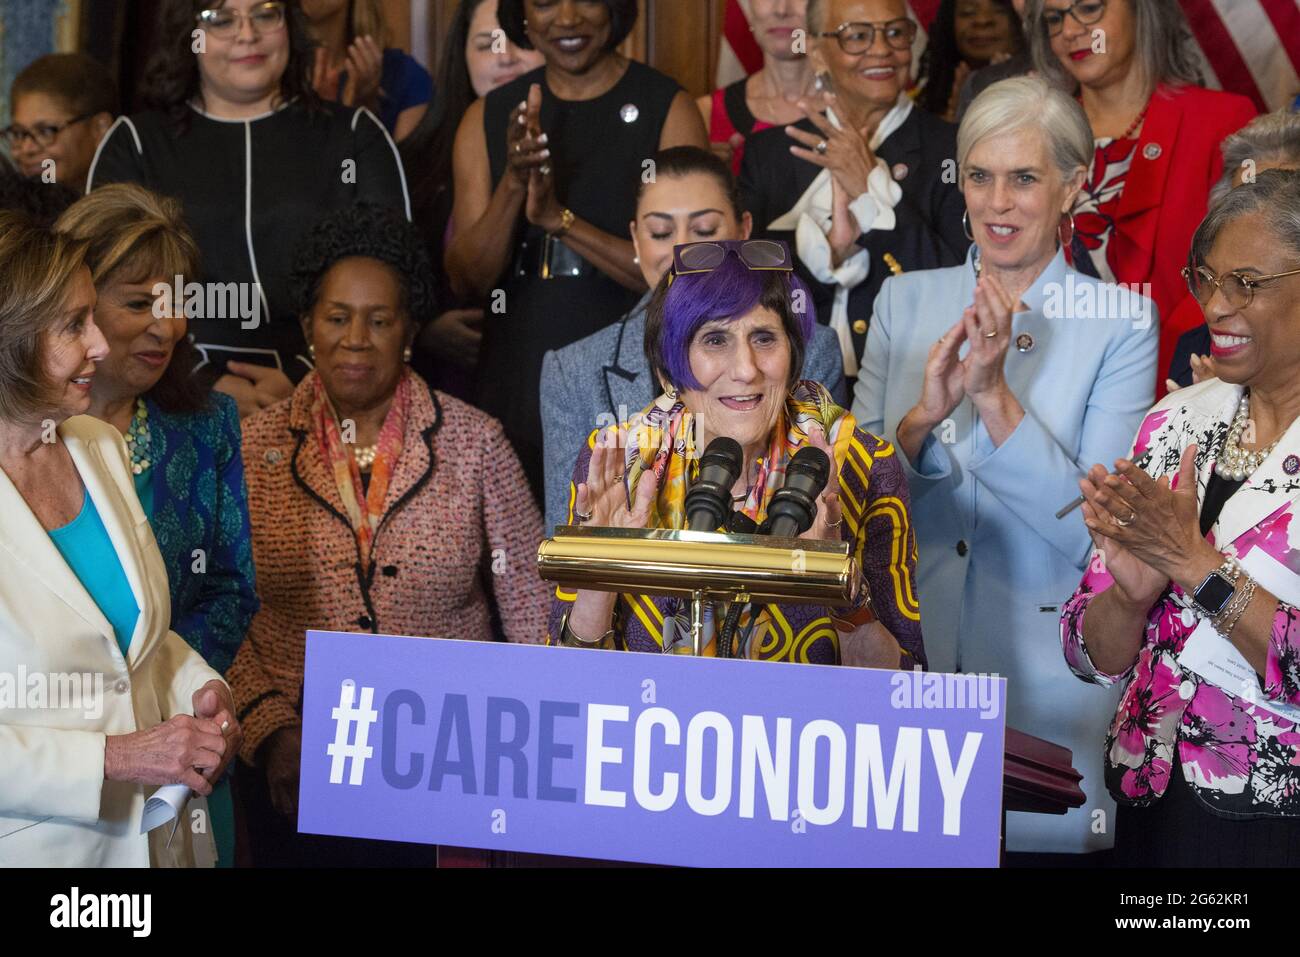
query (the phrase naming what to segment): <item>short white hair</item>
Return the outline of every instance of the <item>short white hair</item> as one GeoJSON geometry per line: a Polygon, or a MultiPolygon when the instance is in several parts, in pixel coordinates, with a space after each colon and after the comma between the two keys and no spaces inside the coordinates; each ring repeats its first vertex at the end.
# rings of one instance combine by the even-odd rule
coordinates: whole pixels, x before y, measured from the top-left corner
{"type": "Polygon", "coordinates": [[[958,130],[957,149],[959,167],[964,170],[970,153],[980,142],[989,137],[1031,128],[1039,129],[1045,138],[1054,161],[1064,180],[1071,178],[1079,168],[1089,169],[1095,149],[1091,128],[1082,107],[1069,95],[1039,77],[1015,77],[991,85],[976,98],[968,109],[958,130]]]}

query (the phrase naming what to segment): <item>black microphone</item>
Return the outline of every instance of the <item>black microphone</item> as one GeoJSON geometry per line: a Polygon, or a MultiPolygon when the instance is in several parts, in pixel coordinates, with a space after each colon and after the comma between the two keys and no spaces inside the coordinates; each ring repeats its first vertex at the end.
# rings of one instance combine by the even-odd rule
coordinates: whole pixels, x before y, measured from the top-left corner
{"type": "Polygon", "coordinates": [[[731,491],[742,471],[743,455],[741,447],[734,439],[722,436],[710,442],[701,459],[698,479],[686,496],[685,505],[688,530],[715,532],[725,523],[731,511],[731,491]]]}
{"type": "Polygon", "coordinates": [[[830,461],[825,452],[810,444],[797,451],[787,467],[784,486],[774,494],[768,509],[767,533],[775,537],[794,538],[806,531],[812,524],[817,512],[817,499],[826,486],[829,477],[830,461]]]}

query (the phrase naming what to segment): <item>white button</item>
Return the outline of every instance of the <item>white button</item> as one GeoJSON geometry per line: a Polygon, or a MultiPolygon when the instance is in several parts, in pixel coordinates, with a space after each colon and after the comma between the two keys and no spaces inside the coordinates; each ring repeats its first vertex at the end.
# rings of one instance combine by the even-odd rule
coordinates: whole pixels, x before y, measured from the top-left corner
{"type": "Polygon", "coordinates": [[[1180,614],[1180,618],[1183,625],[1188,628],[1192,628],[1197,623],[1197,615],[1190,609],[1184,608],[1180,614]]]}
{"type": "Polygon", "coordinates": [[[1186,701],[1190,701],[1195,694],[1196,686],[1194,682],[1190,680],[1184,680],[1179,687],[1179,694],[1180,698],[1186,701]]]}
{"type": "Polygon", "coordinates": [[[124,680],[118,680],[114,686],[114,691],[119,694],[123,694],[127,692],[128,688],[128,683],[124,680]]]}

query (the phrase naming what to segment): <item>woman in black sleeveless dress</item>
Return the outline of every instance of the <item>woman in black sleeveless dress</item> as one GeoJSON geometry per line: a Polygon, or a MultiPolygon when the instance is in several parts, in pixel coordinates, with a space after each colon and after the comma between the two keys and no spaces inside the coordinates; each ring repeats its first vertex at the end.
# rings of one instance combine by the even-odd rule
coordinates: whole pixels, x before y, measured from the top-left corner
{"type": "Polygon", "coordinates": [[[502,421],[540,501],[542,497],[542,455],[538,392],[542,356],[618,320],[646,289],[627,232],[634,215],[637,187],[651,157],[661,148],[678,145],[708,146],[706,132],[692,101],[671,79],[616,52],[636,20],[636,0],[592,0],[583,3],[538,5],[535,0],[500,0],[499,19],[510,41],[542,52],[547,65],[495,91],[470,107],[458,132],[454,160],[455,198],[452,239],[444,262],[456,293],[484,301],[487,312],[476,393],[480,406],[502,421]]]}

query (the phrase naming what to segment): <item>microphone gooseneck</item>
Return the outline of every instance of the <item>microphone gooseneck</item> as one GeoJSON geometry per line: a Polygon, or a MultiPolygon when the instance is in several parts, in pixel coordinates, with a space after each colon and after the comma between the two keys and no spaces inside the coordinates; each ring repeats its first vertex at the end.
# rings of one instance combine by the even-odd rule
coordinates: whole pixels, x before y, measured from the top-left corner
{"type": "Polygon", "coordinates": [[[715,532],[728,521],[731,510],[731,490],[741,473],[743,465],[743,452],[739,443],[729,437],[721,436],[710,442],[701,459],[698,479],[687,494],[685,502],[688,530],[715,532]]]}
{"type": "Polygon", "coordinates": [[[830,461],[825,452],[814,446],[806,446],[795,453],[787,467],[785,483],[774,495],[768,509],[767,532],[774,537],[793,538],[807,530],[812,524],[817,512],[817,499],[826,486],[830,471],[830,461]]]}

